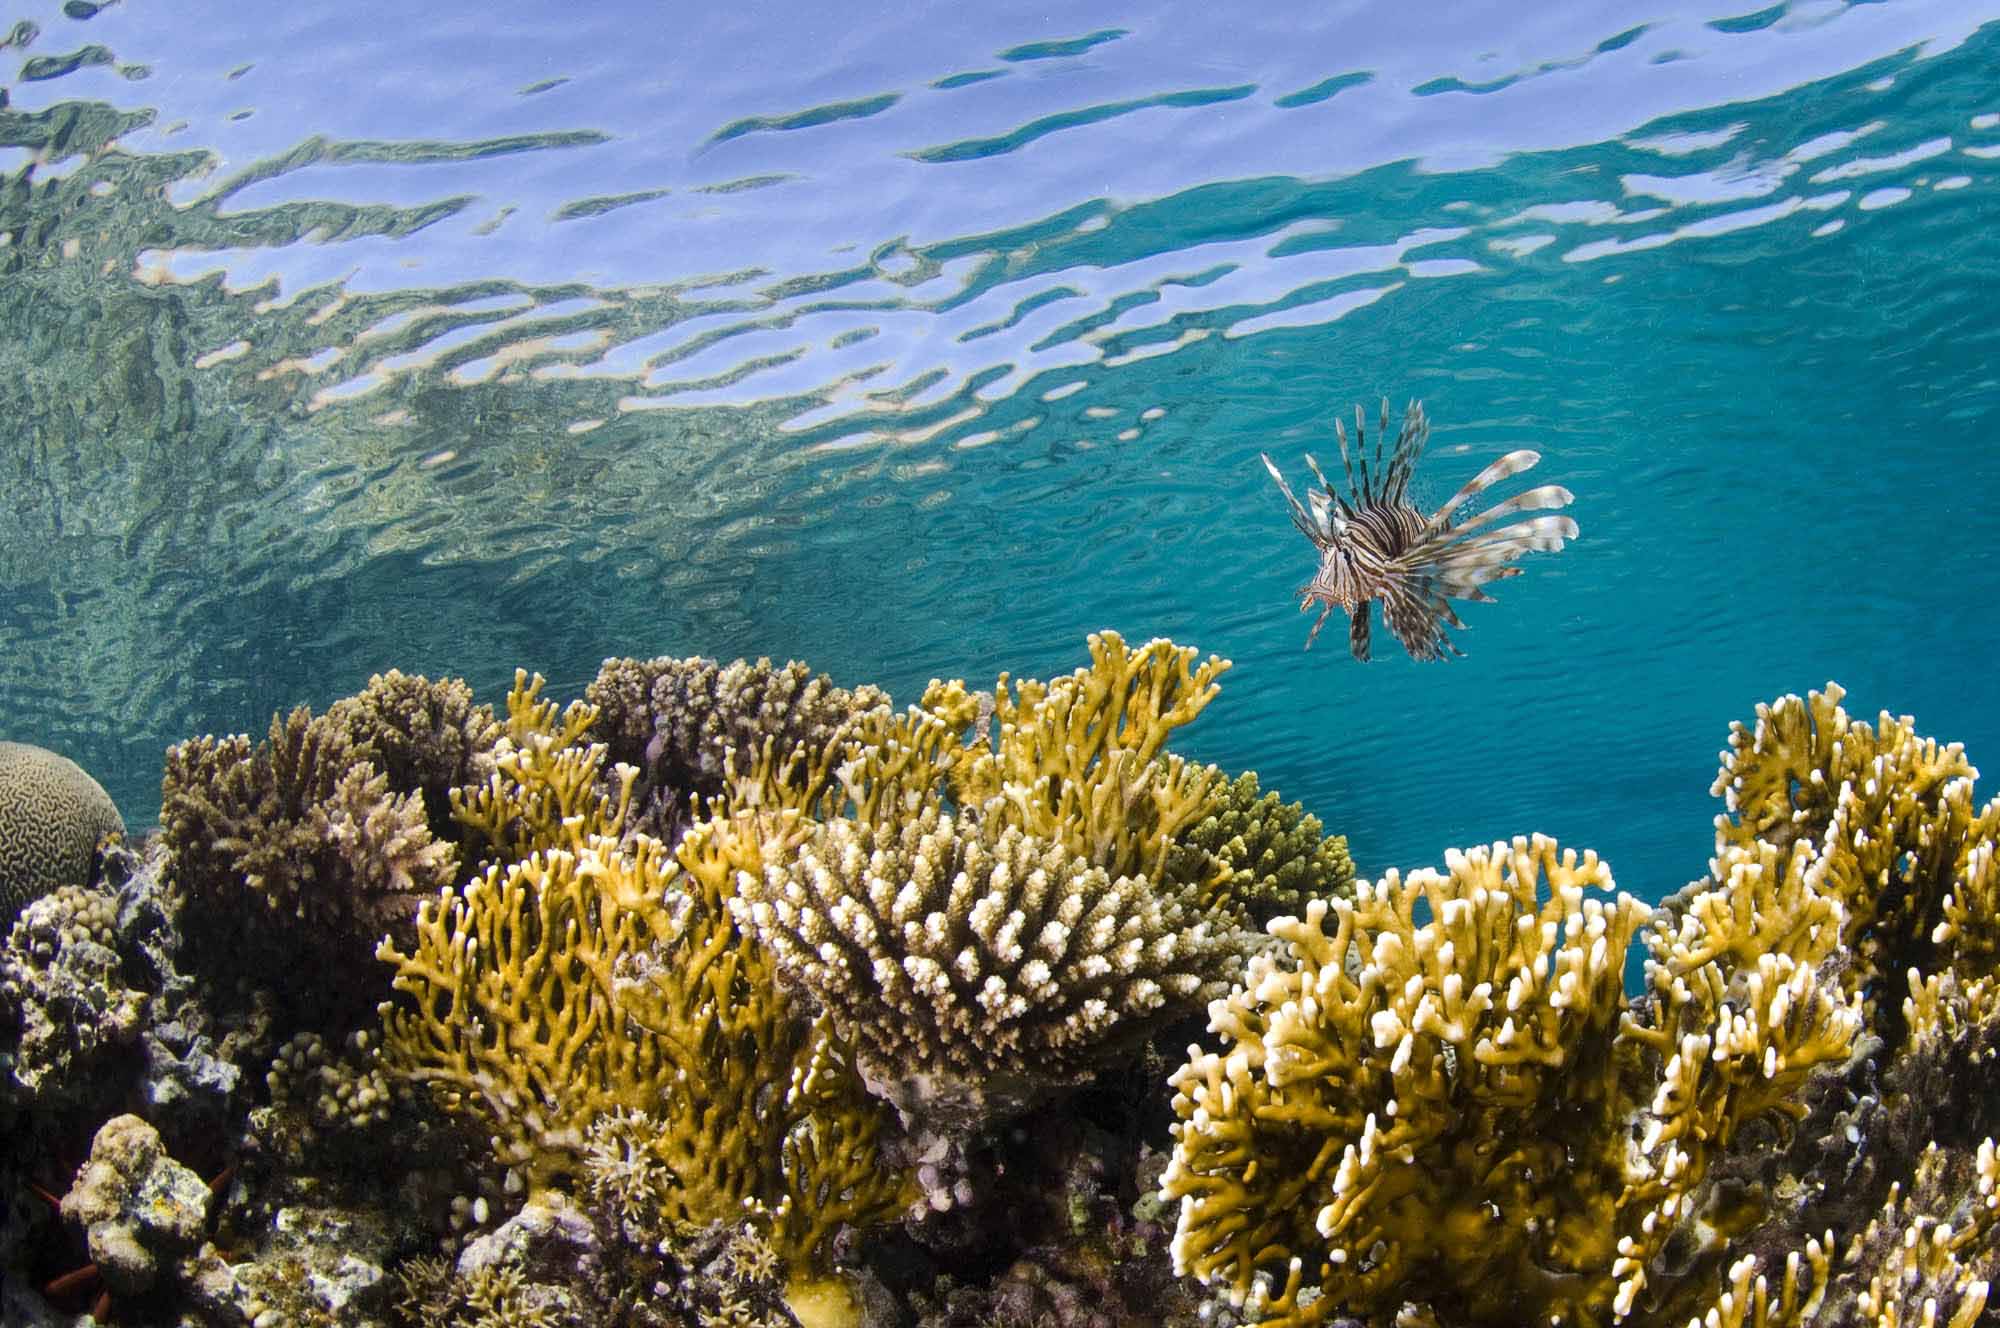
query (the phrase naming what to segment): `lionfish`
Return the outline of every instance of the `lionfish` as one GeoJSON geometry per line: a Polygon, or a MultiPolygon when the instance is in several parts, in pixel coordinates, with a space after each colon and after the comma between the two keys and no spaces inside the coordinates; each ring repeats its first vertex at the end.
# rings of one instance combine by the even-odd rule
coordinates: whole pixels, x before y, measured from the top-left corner
{"type": "Polygon", "coordinates": [[[1530,489],[1454,526],[1452,515],[1491,485],[1532,468],[1541,458],[1535,450],[1514,450],[1492,462],[1427,517],[1412,504],[1407,493],[1412,473],[1430,433],[1421,402],[1411,401],[1391,455],[1382,456],[1390,421],[1385,397],[1370,469],[1362,408],[1355,409],[1356,447],[1351,458],[1344,426],[1336,419],[1335,432],[1351,498],[1334,489],[1310,453],[1305,459],[1321,488],[1308,490],[1308,506],[1301,504],[1269,455],[1259,454],[1290,505],[1293,521],[1320,552],[1319,570],[1300,590],[1302,613],[1316,602],[1323,607],[1307,638],[1307,649],[1336,604],[1350,618],[1349,645],[1356,660],[1369,660],[1372,604],[1381,599],[1387,626],[1414,660],[1436,660],[1462,654],[1444,629],[1465,627],[1449,601],[1492,602],[1483,585],[1521,572],[1511,562],[1528,551],[1557,551],[1579,531],[1568,516],[1538,516],[1497,526],[1493,523],[1523,512],[1562,508],[1574,499],[1568,489],[1552,484],[1530,489]]]}

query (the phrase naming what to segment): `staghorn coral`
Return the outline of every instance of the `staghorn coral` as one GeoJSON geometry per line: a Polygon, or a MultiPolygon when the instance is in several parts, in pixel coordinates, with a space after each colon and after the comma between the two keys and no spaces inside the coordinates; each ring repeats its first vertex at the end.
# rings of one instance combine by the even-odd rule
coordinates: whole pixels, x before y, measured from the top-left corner
{"type": "Polygon", "coordinates": [[[876,1165],[878,1109],[867,1103],[827,1022],[806,1019],[783,1002],[765,952],[736,931],[720,901],[684,887],[684,874],[664,844],[646,835],[619,838],[624,804],[587,796],[606,753],[603,744],[577,745],[595,714],[575,706],[559,722],[536,680],[519,682],[508,704],[517,751],[503,754],[486,798],[494,826],[526,825],[528,837],[545,832],[555,810],[558,841],[424,903],[410,950],[385,940],[380,952],[411,1004],[384,1004],[384,1065],[402,1080],[429,1085],[440,1104],[491,1135],[495,1163],[519,1171],[531,1196],[585,1180],[594,1137],[635,1112],[658,1124],[645,1138],[645,1158],[668,1183],[656,1198],[661,1223],[706,1222],[765,1212],[789,1267],[799,1272],[824,1259],[835,1231],[886,1217],[901,1199],[900,1178],[876,1165]]]}
{"type": "Polygon", "coordinates": [[[767,862],[763,875],[740,872],[732,912],[771,950],[787,977],[805,987],[856,1044],[857,1064],[872,1090],[906,1114],[962,1128],[1028,1107],[1057,1087],[1079,1083],[1116,1052],[1221,991],[1248,949],[1246,936],[1200,910],[1189,896],[1087,864],[1064,847],[1009,826],[996,834],[930,806],[890,826],[836,818],[789,856],[767,862]]]}
{"type": "Polygon", "coordinates": [[[1832,687],[1809,698],[1785,697],[1736,730],[1716,790],[1729,798],[1709,876],[1668,901],[1646,925],[1647,992],[1630,1001],[1616,978],[1644,910],[1580,897],[1583,887],[1610,888],[1609,874],[1539,838],[1449,858],[1449,873],[1395,877],[1270,925],[1289,953],[1255,959],[1244,985],[1210,1009],[1221,1050],[1194,1049],[1175,1077],[1176,1147],[1160,1193],[1180,1206],[1175,1265],[1221,1291],[1255,1324],[1320,1325],[1349,1314],[1440,1323],[1971,1324],[2000,1265],[1993,1144],[2000,1106],[1974,1090],[2000,1055],[2000,920],[1992,913],[1995,804],[1976,809],[1962,752],[1918,738],[1907,718],[1853,723],[1832,687]]]}
{"type": "Polygon", "coordinates": [[[1352,893],[1355,872],[1344,835],[1324,835],[1321,822],[1297,803],[1282,803],[1276,792],[1262,792],[1254,770],[1218,788],[1208,813],[1179,834],[1167,864],[1168,878],[1202,883],[1204,907],[1230,913],[1259,926],[1281,914],[1300,912],[1310,899],[1352,893]]]}
{"type": "Polygon", "coordinates": [[[1053,842],[1113,875],[1162,880],[1175,835],[1211,810],[1211,795],[1221,776],[1213,767],[1197,767],[1163,750],[1169,733],[1196,718],[1220,690],[1217,680],[1232,664],[1214,656],[1195,666],[1197,651],[1160,638],[1130,649],[1118,633],[1106,630],[1088,637],[1092,665],[1048,682],[1024,679],[1013,685],[1003,672],[990,698],[972,697],[959,681],[930,683],[921,705],[964,730],[978,723],[988,703],[999,724],[990,744],[980,738],[952,753],[947,780],[953,802],[995,830],[1008,825],[1053,842]]]}
{"type": "Polygon", "coordinates": [[[124,834],[124,822],[107,792],[84,770],[68,758],[34,745],[0,741],[0,927],[10,925],[23,907],[60,887],[89,885],[98,846],[107,836],[124,834]]]}

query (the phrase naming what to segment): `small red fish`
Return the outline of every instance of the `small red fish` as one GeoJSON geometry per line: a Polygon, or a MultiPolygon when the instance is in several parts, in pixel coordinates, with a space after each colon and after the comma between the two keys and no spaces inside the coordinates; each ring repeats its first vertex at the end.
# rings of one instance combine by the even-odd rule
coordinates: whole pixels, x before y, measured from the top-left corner
{"type": "Polygon", "coordinates": [[[1393,450],[1385,460],[1382,447],[1389,428],[1388,404],[1384,398],[1371,471],[1361,408],[1356,406],[1356,448],[1351,460],[1344,426],[1336,419],[1335,429],[1350,498],[1334,488],[1309,453],[1305,459],[1320,487],[1309,491],[1303,506],[1268,455],[1259,454],[1290,505],[1293,522],[1313,543],[1321,556],[1317,573],[1300,591],[1302,612],[1319,602],[1322,609],[1307,638],[1307,649],[1336,604],[1350,615],[1349,647],[1356,660],[1369,660],[1372,603],[1382,600],[1386,625],[1415,660],[1435,660],[1461,654],[1445,627],[1464,628],[1449,601],[1492,602],[1483,585],[1521,572],[1512,561],[1529,551],[1557,551],[1579,531],[1568,516],[1539,516],[1493,525],[1519,513],[1561,508],[1574,501],[1570,490],[1553,484],[1530,489],[1454,525],[1452,515],[1491,485],[1532,468],[1541,458],[1535,450],[1515,450],[1494,461],[1426,517],[1408,499],[1409,480],[1430,432],[1421,402],[1411,401],[1393,450]]]}

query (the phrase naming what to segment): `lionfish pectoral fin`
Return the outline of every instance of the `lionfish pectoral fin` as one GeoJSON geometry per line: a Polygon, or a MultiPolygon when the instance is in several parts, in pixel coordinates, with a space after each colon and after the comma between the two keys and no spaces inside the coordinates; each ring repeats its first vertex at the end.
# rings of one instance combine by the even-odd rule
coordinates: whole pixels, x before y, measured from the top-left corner
{"type": "Polygon", "coordinates": [[[1529,511],[1559,509],[1572,502],[1575,496],[1562,485],[1544,485],[1520,493],[1468,519],[1450,532],[1452,538],[1458,538],[1507,517],[1529,511]]]}
{"type": "Polygon", "coordinates": [[[1447,620],[1455,621],[1455,616],[1426,576],[1396,579],[1388,588],[1384,600],[1384,617],[1388,628],[1414,660],[1425,661],[1442,659],[1448,640],[1442,624],[1447,620]]]}
{"type": "Polygon", "coordinates": [[[1351,654],[1356,661],[1368,662],[1371,656],[1370,645],[1372,609],[1372,601],[1364,600],[1349,611],[1350,621],[1349,641],[1351,654]]]}
{"type": "Polygon", "coordinates": [[[1440,529],[1446,524],[1452,512],[1491,485],[1531,468],[1539,462],[1540,454],[1526,448],[1503,455],[1488,465],[1432,514],[1425,529],[1432,531],[1440,529]]]}

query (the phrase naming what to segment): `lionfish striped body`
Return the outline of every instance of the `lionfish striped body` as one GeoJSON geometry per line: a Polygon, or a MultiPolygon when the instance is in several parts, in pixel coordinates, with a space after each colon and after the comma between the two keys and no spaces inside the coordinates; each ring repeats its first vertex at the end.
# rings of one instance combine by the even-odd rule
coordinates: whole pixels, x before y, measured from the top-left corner
{"type": "Polygon", "coordinates": [[[1305,459],[1319,485],[1302,505],[1268,454],[1260,456],[1289,503],[1294,524],[1312,541],[1320,555],[1318,571],[1300,591],[1302,613],[1317,602],[1322,609],[1307,638],[1307,649],[1336,604],[1348,612],[1350,649],[1357,660],[1369,660],[1372,604],[1382,600],[1386,625],[1415,660],[1433,660],[1461,654],[1445,627],[1464,628],[1450,600],[1490,602],[1483,585],[1521,572],[1512,561],[1529,551],[1556,551],[1579,531],[1568,516],[1537,516],[1506,522],[1517,514],[1566,507],[1574,496],[1560,485],[1538,486],[1453,525],[1454,513],[1493,484],[1532,468],[1541,458],[1532,450],[1516,450],[1496,459],[1430,515],[1423,514],[1408,499],[1409,480],[1430,432],[1421,403],[1411,401],[1392,452],[1382,455],[1390,420],[1384,399],[1371,469],[1362,411],[1357,405],[1353,456],[1342,423],[1334,423],[1349,495],[1334,488],[1309,453],[1305,459]]]}

